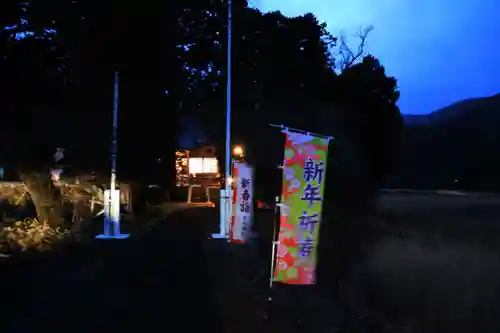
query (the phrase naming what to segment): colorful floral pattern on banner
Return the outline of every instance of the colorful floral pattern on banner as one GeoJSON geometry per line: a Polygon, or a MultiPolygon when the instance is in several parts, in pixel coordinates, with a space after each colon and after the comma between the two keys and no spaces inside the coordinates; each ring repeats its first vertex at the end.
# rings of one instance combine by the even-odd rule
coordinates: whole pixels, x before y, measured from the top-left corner
{"type": "Polygon", "coordinates": [[[283,166],[283,183],[280,214],[280,226],[276,265],[274,273],[274,281],[289,284],[315,284],[316,248],[318,242],[319,230],[322,214],[322,207],[326,169],[326,165],[329,139],[316,137],[299,133],[286,132],[285,156],[283,166]]]}

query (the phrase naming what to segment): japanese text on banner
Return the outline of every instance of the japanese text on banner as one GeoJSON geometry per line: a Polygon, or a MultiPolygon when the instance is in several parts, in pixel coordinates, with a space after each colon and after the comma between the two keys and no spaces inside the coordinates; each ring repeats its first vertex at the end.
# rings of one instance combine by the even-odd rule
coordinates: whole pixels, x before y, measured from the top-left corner
{"type": "Polygon", "coordinates": [[[283,184],[281,205],[279,239],[274,280],[280,282],[290,284],[313,284],[315,280],[316,254],[316,248],[318,240],[322,209],[327,153],[329,139],[316,137],[297,133],[286,133],[285,155],[283,169],[283,184]]]}
{"type": "Polygon", "coordinates": [[[252,226],[253,206],[253,168],[244,162],[235,162],[235,170],[237,170],[235,194],[235,198],[232,221],[231,241],[241,242],[245,242],[249,235],[252,226]]]}

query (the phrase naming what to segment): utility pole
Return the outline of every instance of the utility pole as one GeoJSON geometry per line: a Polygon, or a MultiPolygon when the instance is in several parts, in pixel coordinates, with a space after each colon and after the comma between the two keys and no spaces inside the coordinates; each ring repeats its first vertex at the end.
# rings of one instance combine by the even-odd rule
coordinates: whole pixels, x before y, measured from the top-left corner
{"type": "Polygon", "coordinates": [[[226,104],[226,132],[225,155],[225,170],[224,189],[221,193],[220,203],[221,207],[220,230],[219,234],[213,234],[212,238],[227,238],[227,223],[230,217],[231,199],[230,192],[231,194],[231,186],[230,182],[231,174],[231,51],[232,47],[231,43],[232,37],[232,0],[228,0],[228,18],[227,41],[227,65],[226,104]]]}

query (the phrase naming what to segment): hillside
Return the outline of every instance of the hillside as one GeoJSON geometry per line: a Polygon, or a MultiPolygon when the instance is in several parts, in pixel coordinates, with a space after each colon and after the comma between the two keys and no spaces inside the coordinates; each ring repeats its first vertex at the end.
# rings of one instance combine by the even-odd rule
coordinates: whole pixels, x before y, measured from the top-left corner
{"type": "Polygon", "coordinates": [[[488,120],[490,116],[496,118],[500,117],[500,111],[497,110],[500,106],[500,93],[489,97],[468,99],[456,103],[426,115],[403,115],[405,125],[412,126],[417,125],[430,125],[434,124],[452,122],[463,116],[469,117],[474,114],[473,118],[488,120]]]}
{"type": "Polygon", "coordinates": [[[489,97],[464,100],[427,115],[417,116],[405,116],[405,133],[403,142],[397,162],[395,175],[390,181],[390,186],[417,188],[449,188],[479,191],[500,191],[500,124],[500,94],[489,97]]]}

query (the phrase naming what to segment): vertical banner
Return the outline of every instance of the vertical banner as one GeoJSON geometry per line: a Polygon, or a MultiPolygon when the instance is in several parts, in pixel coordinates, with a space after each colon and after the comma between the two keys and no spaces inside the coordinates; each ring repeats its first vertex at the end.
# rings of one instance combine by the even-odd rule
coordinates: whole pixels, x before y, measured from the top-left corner
{"type": "Polygon", "coordinates": [[[315,284],[316,251],[322,214],[322,206],[326,169],[328,146],[330,138],[322,138],[304,134],[285,131],[286,138],[283,167],[283,182],[280,212],[280,224],[276,264],[274,272],[274,281],[289,284],[315,284]]]}
{"type": "Polygon", "coordinates": [[[233,179],[234,183],[233,198],[233,205],[230,232],[230,239],[232,242],[245,243],[249,237],[252,225],[253,213],[253,168],[244,162],[236,161],[234,164],[233,179]]]}

